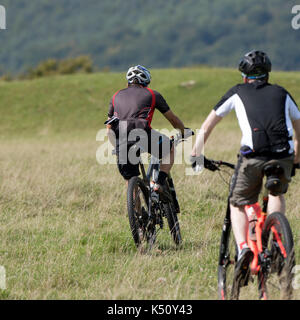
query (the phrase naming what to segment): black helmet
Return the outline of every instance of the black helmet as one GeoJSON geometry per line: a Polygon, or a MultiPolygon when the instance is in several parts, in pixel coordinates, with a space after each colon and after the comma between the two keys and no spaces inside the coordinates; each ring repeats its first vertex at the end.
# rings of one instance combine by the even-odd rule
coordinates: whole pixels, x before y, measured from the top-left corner
{"type": "Polygon", "coordinates": [[[239,69],[245,76],[250,77],[255,79],[259,78],[263,78],[263,77],[268,75],[268,74],[271,70],[272,66],[271,62],[265,52],[254,50],[245,55],[241,61],[239,65],[239,69]]]}

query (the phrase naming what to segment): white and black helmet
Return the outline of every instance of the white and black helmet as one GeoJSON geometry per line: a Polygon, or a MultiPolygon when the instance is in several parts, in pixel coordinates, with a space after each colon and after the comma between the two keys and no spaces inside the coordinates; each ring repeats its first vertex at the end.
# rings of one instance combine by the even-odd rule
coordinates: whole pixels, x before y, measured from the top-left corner
{"type": "Polygon", "coordinates": [[[129,69],[126,75],[127,80],[129,84],[136,83],[146,86],[150,83],[151,79],[151,76],[149,71],[144,67],[140,65],[135,66],[130,68],[129,69]]]}

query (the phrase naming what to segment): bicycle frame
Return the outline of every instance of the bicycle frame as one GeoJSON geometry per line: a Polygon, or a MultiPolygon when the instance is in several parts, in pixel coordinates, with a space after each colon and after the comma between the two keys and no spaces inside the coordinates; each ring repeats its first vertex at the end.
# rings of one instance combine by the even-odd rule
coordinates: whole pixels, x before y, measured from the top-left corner
{"type": "MultiPolygon", "coordinates": [[[[261,269],[261,255],[264,250],[262,243],[262,234],[263,228],[267,215],[268,195],[266,189],[263,199],[263,210],[258,202],[252,205],[245,205],[245,211],[248,212],[254,210],[257,217],[257,220],[255,228],[256,236],[256,241],[249,239],[249,228],[247,234],[247,243],[250,248],[254,253],[254,257],[251,264],[251,273],[256,276],[261,269]]],[[[227,240],[229,238],[225,235],[230,232],[231,226],[230,207],[229,200],[228,198],[228,203],[225,217],[223,227],[224,236],[227,240]]],[[[275,236],[282,253],[285,258],[287,255],[279,234],[277,230],[272,226],[272,231],[275,236]]],[[[225,252],[219,257],[221,258],[225,256],[225,252]]],[[[222,264],[222,261],[219,261],[219,264],[222,264]]],[[[221,240],[222,244],[224,242],[221,240]]]]}
{"type": "MultiPolygon", "coordinates": [[[[158,176],[160,168],[161,160],[160,160],[152,155],[151,156],[150,161],[148,169],[146,174],[146,172],[141,158],[139,163],[141,170],[143,178],[143,180],[149,187],[150,192],[151,190],[151,182],[153,181],[157,181],[158,176]]],[[[168,178],[169,190],[173,199],[173,201],[178,213],[180,212],[180,207],[178,202],[176,193],[172,177],[171,178],[171,173],[168,173],[168,178]]],[[[179,133],[176,137],[172,136],[171,139],[173,143],[174,147],[175,147],[181,142],[185,140],[183,139],[182,139],[180,134],[179,133]]],[[[191,130],[187,136],[187,137],[191,136],[194,134],[191,130]]],[[[150,217],[151,206],[150,204],[149,207],[149,215],[150,217]]],[[[151,198],[150,196],[150,200],[151,202],[151,198]]]]}
{"type": "MultiPolygon", "coordinates": [[[[250,266],[252,276],[253,275],[258,275],[261,280],[266,276],[269,266],[269,255],[266,251],[262,244],[262,235],[263,229],[267,216],[267,208],[269,199],[268,195],[268,191],[269,190],[265,189],[263,199],[262,208],[258,202],[254,204],[245,206],[246,213],[255,213],[257,220],[255,227],[256,240],[251,240],[249,236],[249,227],[247,234],[247,244],[254,254],[254,256],[250,266]]],[[[231,217],[229,197],[227,207],[226,214],[223,225],[223,231],[221,241],[221,248],[219,261],[219,265],[227,265],[231,262],[226,254],[226,249],[228,246],[229,237],[228,236],[231,230],[231,217]]],[[[287,254],[282,241],[281,237],[276,228],[272,226],[271,229],[274,235],[283,256],[286,258],[287,254]]],[[[266,299],[265,291],[261,289],[264,282],[260,280],[259,285],[259,290],[261,293],[261,298],[266,299]]],[[[221,293],[224,295],[224,292],[221,293]]]]}
{"type": "MultiPolygon", "coordinates": [[[[261,268],[261,262],[266,258],[262,256],[264,249],[262,243],[262,233],[265,222],[267,215],[268,195],[268,191],[265,189],[263,200],[263,208],[257,203],[250,205],[245,206],[246,213],[250,211],[254,210],[257,217],[257,220],[255,228],[256,236],[257,237],[256,241],[249,239],[249,230],[248,228],[247,241],[248,245],[255,255],[251,264],[251,270],[252,274],[257,275],[261,268]]],[[[284,258],[286,258],[287,254],[285,249],[280,235],[275,227],[271,227],[271,231],[272,231],[276,239],[277,243],[284,258]]]]}
{"type": "MultiPolygon", "coordinates": [[[[159,173],[160,166],[161,160],[160,160],[153,156],[151,156],[149,166],[146,173],[144,166],[141,160],[139,164],[140,166],[143,178],[144,181],[151,191],[151,183],[152,181],[156,181],[159,173]]],[[[174,185],[173,180],[170,173],[169,172],[168,179],[170,191],[173,197],[174,202],[179,206],[174,185]]],[[[151,209],[151,204],[149,207],[150,211],[151,209]]]]}
{"type": "Polygon", "coordinates": [[[254,256],[251,265],[251,273],[255,275],[257,275],[261,268],[259,256],[263,253],[262,238],[262,232],[263,228],[267,215],[267,213],[262,210],[260,205],[257,201],[257,203],[250,205],[246,205],[245,208],[246,213],[248,213],[252,211],[254,211],[257,218],[257,221],[255,226],[256,240],[251,240],[249,236],[249,229],[248,227],[247,237],[247,241],[248,245],[254,254],[254,256]]]}
{"type": "Polygon", "coordinates": [[[147,172],[147,177],[148,181],[156,181],[160,167],[160,160],[156,158],[153,155],[152,157],[151,155],[150,162],[147,172]]]}

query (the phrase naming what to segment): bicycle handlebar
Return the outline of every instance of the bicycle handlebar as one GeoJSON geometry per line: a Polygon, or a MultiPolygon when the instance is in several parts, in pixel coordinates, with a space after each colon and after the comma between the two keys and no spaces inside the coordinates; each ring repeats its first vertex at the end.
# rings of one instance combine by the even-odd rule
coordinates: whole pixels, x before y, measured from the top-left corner
{"type": "Polygon", "coordinates": [[[201,171],[203,167],[211,171],[220,171],[220,167],[222,166],[226,166],[232,169],[235,169],[235,165],[228,162],[223,161],[219,160],[214,160],[206,158],[204,155],[202,155],[198,157],[194,156],[191,156],[190,159],[192,166],[192,167],[196,173],[197,172],[201,171]]]}
{"type": "MultiPolygon", "coordinates": [[[[235,165],[231,163],[220,160],[219,161],[210,159],[205,159],[210,162],[217,167],[226,166],[230,168],[235,169],[235,165]]],[[[300,169],[300,163],[296,163],[298,164],[294,164],[293,168],[294,172],[296,169],[300,169]]]]}
{"type": "Polygon", "coordinates": [[[218,160],[214,160],[210,159],[212,160],[206,159],[209,161],[217,167],[226,166],[232,169],[235,169],[235,165],[231,163],[220,160],[216,161],[218,160]]]}
{"type": "MultiPolygon", "coordinates": [[[[231,169],[235,169],[235,165],[231,163],[220,160],[219,161],[210,159],[208,159],[204,157],[205,161],[204,162],[204,167],[209,170],[212,171],[220,170],[221,165],[222,166],[225,166],[231,168],[231,169]]],[[[292,177],[296,175],[296,170],[299,169],[300,169],[300,163],[296,163],[298,164],[294,164],[293,167],[291,175],[292,177]]]]}

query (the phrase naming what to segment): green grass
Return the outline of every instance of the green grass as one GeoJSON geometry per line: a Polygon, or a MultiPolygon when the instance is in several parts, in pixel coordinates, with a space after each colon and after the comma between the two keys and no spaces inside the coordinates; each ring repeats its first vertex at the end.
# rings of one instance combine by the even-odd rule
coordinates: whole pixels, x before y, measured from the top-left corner
{"type": "MultiPolygon", "coordinates": [[[[176,250],[166,229],[159,233],[156,246],[151,253],[139,254],[133,243],[126,214],[126,194],[125,185],[114,165],[99,165],[96,160],[96,151],[100,144],[96,139],[96,132],[103,127],[110,97],[119,87],[124,85],[123,74],[100,74],[59,77],[30,81],[6,83],[0,82],[1,117],[0,122],[0,265],[6,266],[7,290],[0,292],[1,299],[217,299],[217,262],[221,229],[226,207],[227,186],[216,173],[204,172],[197,176],[184,176],[185,165],[174,165],[173,175],[182,211],[179,217],[184,241],[182,248],[176,250]]],[[[153,70],[153,88],[161,91],[173,109],[184,121],[187,126],[198,128],[211,108],[228,88],[240,80],[238,73],[232,70],[196,68],[195,69],[153,70]],[[180,83],[189,80],[197,80],[194,88],[181,88],[180,83]]],[[[207,145],[206,152],[209,156],[235,162],[240,136],[234,115],[230,115],[216,128],[207,145]]],[[[296,250],[296,260],[300,261],[300,232],[298,192],[300,181],[299,174],[291,185],[287,198],[287,215],[293,228],[296,250]]],[[[274,73],[271,80],[287,87],[299,104],[300,98],[296,85],[300,79],[300,73],[274,73]]],[[[154,127],[169,127],[158,112],[155,116],[154,127]]],[[[299,290],[295,292],[295,299],[300,299],[299,290]]],[[[249,298],[256,298],[255,294],[249,294],[249,298]]]]}

